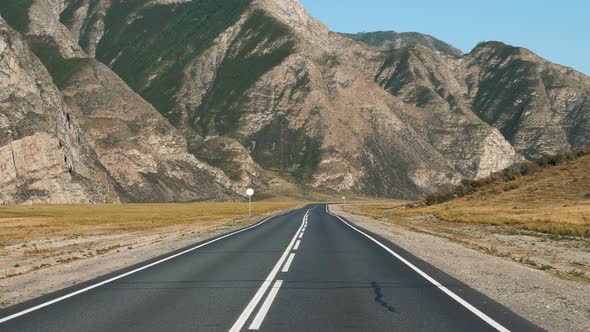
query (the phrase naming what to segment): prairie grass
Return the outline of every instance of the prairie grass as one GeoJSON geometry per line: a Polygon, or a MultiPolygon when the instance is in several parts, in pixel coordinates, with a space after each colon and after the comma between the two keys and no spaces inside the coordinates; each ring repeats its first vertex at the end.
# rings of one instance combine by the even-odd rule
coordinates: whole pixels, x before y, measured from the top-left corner
{"type": "MultiPolygon", "coordinates": [[[[111,205],[48,205],[26,206],[0,206],[0,246],[4,246],[28,241],[66,236],[82,236],[118,232],[141,231],[179,225],[195,225],[201,227],[229,221],[247,218],[248,212],[248,203],[235,203],[198,203],[176,204],[133,204],[111,205]]],[[[257,202],[253,204],[253,218],[266,214],[290,209],[303,204],[302,202],[257,202]]]]}

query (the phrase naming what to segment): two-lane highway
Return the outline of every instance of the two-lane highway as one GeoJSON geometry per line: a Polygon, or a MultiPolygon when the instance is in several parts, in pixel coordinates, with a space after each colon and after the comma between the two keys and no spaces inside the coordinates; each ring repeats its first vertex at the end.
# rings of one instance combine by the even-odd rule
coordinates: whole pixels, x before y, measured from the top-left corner
{"type": "Polygon", "coordinates": [[[330,213],[325,205],[314,205],[265,220],[255,225],[98,279],[0,311],[0,331],[242,331],[249,330],[282,331],[529,331],[540,330],[529,322],[387,241],[356,227],[347,221],[330,213]]]}

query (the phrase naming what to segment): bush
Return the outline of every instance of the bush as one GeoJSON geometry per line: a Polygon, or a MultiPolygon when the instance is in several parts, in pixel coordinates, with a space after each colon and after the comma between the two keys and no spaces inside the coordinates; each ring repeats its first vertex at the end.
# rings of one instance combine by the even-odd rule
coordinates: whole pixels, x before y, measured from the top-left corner
{"type": "Polygon", "coordinates": [[[550,155],[552,154],[543,154],[542,157],[537,160],[537,163],[542,166],[557,166],[564,163],[566,159],[564,154],[550,155]]]}
{"type": "Polygon", "coordinates": [[[578,158],[581,157],[588,155],[590,155],[590,148],[583,148],[578,150],[577,149],[576,153],[575,153],[578,158]]]}
{"type": "Polygon", "coordinates": [[[451,200],[454,198],[452,194],[448,192],[438,192],[436,193],[432,193],[426,196],[425,200],[427,205],[433,205],[443,203],[451,200]]]}
{"type": "Polygon", "coordinates": [[[519,186],[515,184],[512,184],[507,186],[502,189],[506,192],[514,190],[519,188],[519,186]]]}
{"type": "Polygon", "coordinates": [[[12,28],[24,34],[27,31],[30,20],[28,16],[28,11],[32,3],[32,0],[2,0],[0,3],[0,14],[12,28]]]}
{"type": "Polygon", "coordinates": [[[485,185],[485,179],[479,180],[475,180],[465,179],[461,181],[461,184],[466,187],[475,188],[479,188],[485,185]]]}
{"type": "Polygon", "coordinates": [[[520,172],[518,171],[513,167],[510,167],[501,172],[505,182],[513,181],[517,179],[517,178],[521,176],[520,172]]]}
{"type": "Polygon", "coordinates": [[[520,166],[520,172],[523,176],[532,175],[541,171],[542,169],[540,165],[536,163],[527,161],[523,162],[520,166]]]}

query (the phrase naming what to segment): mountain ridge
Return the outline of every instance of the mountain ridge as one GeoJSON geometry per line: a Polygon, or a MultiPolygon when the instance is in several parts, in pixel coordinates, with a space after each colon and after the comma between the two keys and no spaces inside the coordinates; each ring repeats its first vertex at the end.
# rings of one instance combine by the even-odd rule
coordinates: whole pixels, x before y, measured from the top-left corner
{"type": "Polygon", "coordinates": [[[485,43],[463,56],[447,56],[420,44],[398,49],[387,49],[366,45],[333,32],[311,16],[297,0],[235,0],[199,2],[95,0],[57,1],[35,0],[27,16],[32,20],[23,36],[52,72],[72,116],[79,120],[82,130],[124,201],[180,201],[237,197],[247,185],[263,189],[279,175],[309,188],[411,199],[458,184],[461,179],[484,177],[526,157],[590,145],[588,78],[583,74],[552,64],[526,51],[516,51],[505,44],[485,43]],[[215,183],[197,191],[201,183],[215,183]],[[522,92],[509,86],[522,86],[522,92]]]}
{"type": "Polygon", "coordinates": [[[384,49],[397,49],[414,46],[415,45],[421,45],[450,56],[455,57],[460,57],[464,55],[464,52],[453,46],[430,35],[423,34],[416,32],[377,31],[376,31],[374,32],[346,33],[339,33],[344,36],[366,44],[384,49]]]}

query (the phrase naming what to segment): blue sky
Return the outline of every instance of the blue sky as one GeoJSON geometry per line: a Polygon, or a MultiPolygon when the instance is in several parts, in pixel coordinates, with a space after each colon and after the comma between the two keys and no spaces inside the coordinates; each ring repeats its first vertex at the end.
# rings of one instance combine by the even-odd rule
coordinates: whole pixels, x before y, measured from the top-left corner
{"type": "Polygon", "coordinates": [[[468,53],[479,41],[496,40],[528,48],[548,60],[571,67],[590,75],[590,0],[495,0],[491,1],[467,0],[300,0],[314,17],[318,18],[331,29],[338,32],[365,32],[383,30],[394,30],[400,32],[415,31],[432,35],[457,47],[468,53]]]}

